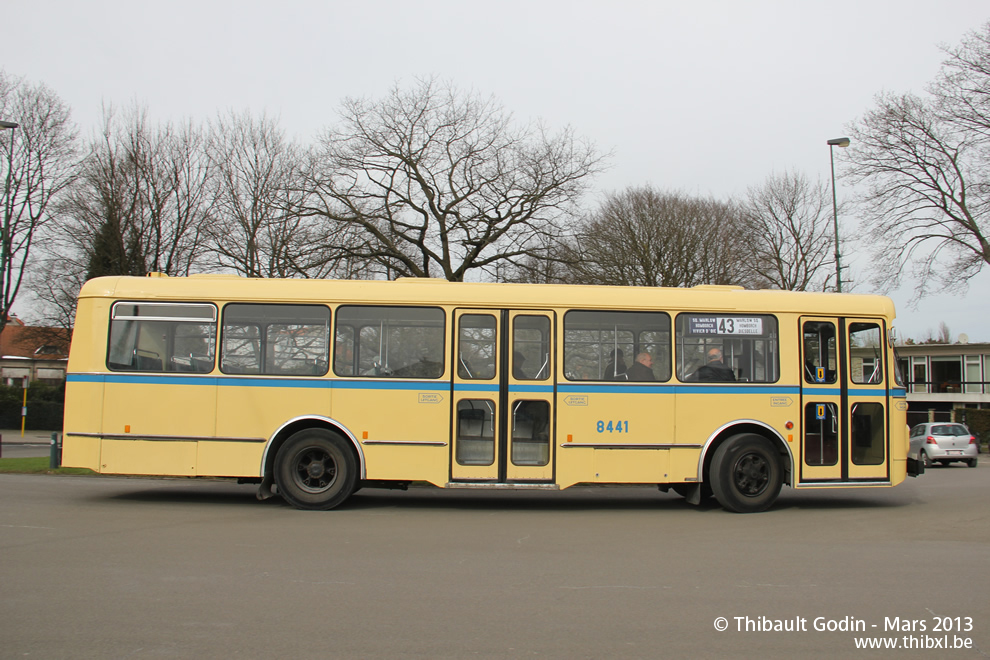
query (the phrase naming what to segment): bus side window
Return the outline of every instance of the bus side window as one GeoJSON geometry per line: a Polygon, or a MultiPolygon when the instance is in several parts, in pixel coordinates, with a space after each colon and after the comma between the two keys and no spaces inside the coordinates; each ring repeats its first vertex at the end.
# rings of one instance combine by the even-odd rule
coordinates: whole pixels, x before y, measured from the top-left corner
{"type": "Polygon", "coordinates": [[[573,381],[628,381],[626,373],[631,361],[642,353],[647,353],[652,359],[652,371],[656,381],[668,381],[671,376],[671,345],[670,318],[668,314],[660,312],[595,311],[571,310],[564,315],[564,366],[566,379],[573,381]]]}
{"type": "Polygon", "coordinates": [[[374,378],[441,378],[445,372],[444,352],[445,314],[440,307],[367,306],[345,305],[337,308],[336,315],[334,362],[334,373],[339,376],[360,376],[374,378]]]}
{"type": "Polygon", "coordinates": [[[213,370],[216,342],[216,308],[212,304],[139,302],[116,302],[111,311],[110,333],[106,365],[112,371],[166,372],[183,371],[209,372],[213,370]]]}
{"type": "Polygon", "coordinates": [[[327,372],[329,345],[330,309],[323,305],[271,304],[230,303],[224,307],[221,370],[227,373],[312,376],[323,376],[327,372]]]}
{"type": "Polygon", "coordinates": [[[680,380],[686,382],[755,383],[771,383],[779,381],[779,343],[777,318],[770,315],[735,315],[683,313],[677,316],[676,326],[678,354],[677,374],[680,380]]]}

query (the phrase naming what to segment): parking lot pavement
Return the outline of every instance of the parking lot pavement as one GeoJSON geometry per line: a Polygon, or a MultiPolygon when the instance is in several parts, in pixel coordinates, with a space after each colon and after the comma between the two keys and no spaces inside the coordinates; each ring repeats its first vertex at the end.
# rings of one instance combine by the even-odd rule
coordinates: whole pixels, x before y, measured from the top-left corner
{"type": "Polygon", "coordinates": [[[22,437],[20,429],[2,429],[0,433],[0,458],[20,458],[49,456],[52,431],[25,430],[22,437]]]}

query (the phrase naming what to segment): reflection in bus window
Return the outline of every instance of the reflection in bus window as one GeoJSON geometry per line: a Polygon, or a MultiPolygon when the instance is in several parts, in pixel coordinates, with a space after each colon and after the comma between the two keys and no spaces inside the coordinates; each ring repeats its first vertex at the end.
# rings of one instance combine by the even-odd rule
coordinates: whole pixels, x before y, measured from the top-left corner
{"type": "Polygon", "coordinates": [[[836,344],[835,324],[830,322],[810,321],[803,324],[803,340],[802,351],[804,380],[808,383],[835,383],[837,375],[836,344]]]}
{"type": "Polygon", "coordinates": [[[325,375],[328,367],[330,309],[322,305],[244,304],[228,304],[223,311],[221,372],[235,374],[300,375],[325,375]]]}
{"type": "Polygon", "coordinates": [[[113,305],[107,359],[107,366],[111,371],[178,372],[209,373],[213,369],[216,340],[216,307],[210,304],[130,303],[119,302],[113,305]]]}
{"type": "Polygon", "coordinates": [[[648,312],[569,311],[564,315],[564,365],[566,378],[573,381],[592,380],[626,380],[625,372],[630,365],[629,361],[642,352],[648,353],[652,358],[652,369],[657,381],[669,381],[671,374],[671,351],[670,318],[666,313],[648,312]]]}
{"type": "Polygon", "coordinates": [[[335,332],[334,373],[341,376],[360,376],[378,378],[440,378],[444,371],[444,312],[441,308],[428,307],[342,306],[337,309],[335,332]]]}
{"type": "Polygon", "coordinates": [[[882,356],[883,344],[880,326],[875,323],[851,323],[849,327],[850,366],[851,379],[855,384],[879,384],[883,382],[883,371],[882,356]]]}
{"type": "Polygon", "coordinates": [[[770,383],[779,380],[779,349],[776,317],[766,315],[726,315],[685,313],[677,316],[678,378],[686,382],[709,381],[770,383]],[[721,354],[721,365],[719,369],[705,368],[717,354],[721,354]]]}
{"type": "Polygon", "coordinates": [[[550,319],[544,316],[518,315],[513,321],[513,356],[512,369],[513,377],[517,380],[547,380],[550,375],[550,319]]]}
{"type": "Polygon", "coordinates": [[[458,327],[458,374],[462,379],[483,380],[489,380],[495,377],[497,356],[496,343],[496,320],[494,316],[489,314],[464,314],[459,318],[458,327]]]}

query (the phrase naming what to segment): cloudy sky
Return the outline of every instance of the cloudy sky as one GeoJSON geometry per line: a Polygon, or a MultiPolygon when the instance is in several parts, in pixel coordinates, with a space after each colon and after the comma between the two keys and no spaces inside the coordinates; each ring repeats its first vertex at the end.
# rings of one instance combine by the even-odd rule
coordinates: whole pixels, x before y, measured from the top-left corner
{"type": "MultiPolygon", "coordinates": [[[[276,115],[289,133],[304,143],[333,122],[342,97],[381,97],[392,85],[434,75],[497,99],[521,121],[539,119],[556,128],[568,126],[612,155],[610,169],[594,181],[594,195],[643,184],[700,195],[740,196],[772,173],[790,169],[829,179],[828,139],[845,135],[849,125],[868,110],[877,92],[922,92],[944,59],[939,44],[956,44],[964,34],[990,21],[990,5],[984,0],[677,1],[603,2],[525,0],[481,3],[458,1],[260,2],[256,0],[153,3],[117,0],[35,0],[8,4],[0,15],[0,65],[7,73],[50,85],[69,104],[85,136],[98,127],[102,104],[144,104],[156,120],[207,119],[228,108],[276,115]]],[[[962,296],[933,296],[912,308],[910,290],[890,292],[898,306],[900,336],[922,337],[945,320],[954,336],[966,332],[971,341],[990,341],[990,268],[962,296]]],[[[870,291],[865,273],[870,258],[848,245],[844,256],[857,292],[870,291]]],[[[856,217],[841,218],[843,239],[857,235],[856,217]]]]}

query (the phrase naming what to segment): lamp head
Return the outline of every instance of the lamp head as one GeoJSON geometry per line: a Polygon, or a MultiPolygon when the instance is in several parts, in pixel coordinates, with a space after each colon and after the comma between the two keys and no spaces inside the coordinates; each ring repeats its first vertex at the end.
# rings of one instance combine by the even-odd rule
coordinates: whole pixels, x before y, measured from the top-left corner
{"type": "Polygon", "coordinates": [[[18,123],[6,121],[0,121],[0,130],[9,129],[15,129],[19,127],[18,123]]]}
{"type": "Polygon", "coordinates": [[[827,143],[830,146],[848,147],[850,144],[850,139],[847,137],[837,138],[828,140],[827,143]]]}

